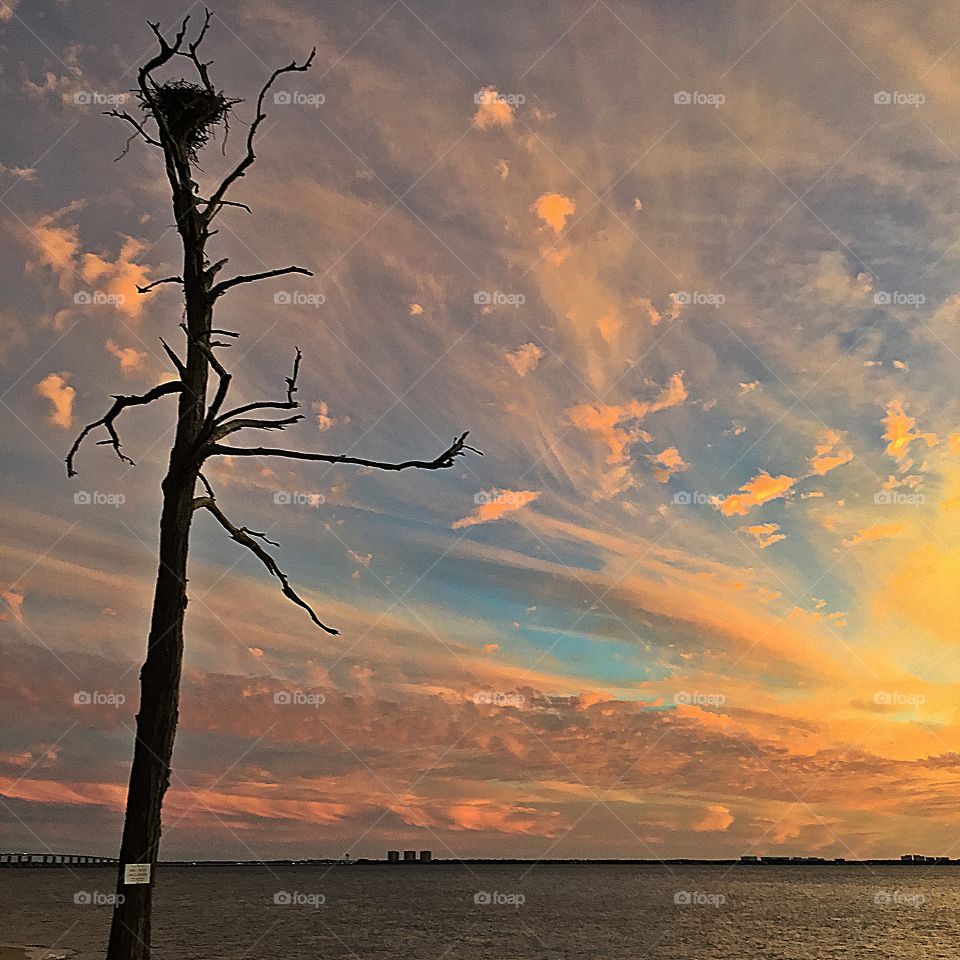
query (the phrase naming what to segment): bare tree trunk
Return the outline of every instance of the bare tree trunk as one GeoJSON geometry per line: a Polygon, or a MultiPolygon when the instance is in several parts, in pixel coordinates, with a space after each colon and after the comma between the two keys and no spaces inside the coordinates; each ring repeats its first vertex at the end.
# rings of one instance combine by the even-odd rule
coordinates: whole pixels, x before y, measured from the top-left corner
{"type": "Polygon", "coordinates": [[[184,248],[184,285],[187,317],[188,349],[183,391],[180,395],[177,428],[169,468],[162,485],[163,500],[160,525],[159,564],[146,659],[140,673],[141,695],[133,760],[128,790],[117,886],[118,899],[112,920],[106,960],[148,960],[150,953],[151,904],[161,832],[162,799],[168,787],[177,723],[183,652],[183,629],[186,606],[187,561],[195,491],[199,470],[198,445],[202,441],[209,363],[203,347],[208,343],[212,315],[203,267],[203,235],[192,233],[192,208],[180,222],[184,248]],[[125,885],[123,876],[126,864],[150,864],[150,883],[125,885]]]}

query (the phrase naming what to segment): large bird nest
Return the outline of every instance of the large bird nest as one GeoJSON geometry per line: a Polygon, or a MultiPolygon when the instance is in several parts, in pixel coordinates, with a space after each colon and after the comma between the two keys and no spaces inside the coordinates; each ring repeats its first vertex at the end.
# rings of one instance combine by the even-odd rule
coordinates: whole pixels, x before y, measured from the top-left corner
{"type": "Polygon", "coordinates": [[[184,148],[190,159],[196,161],[198,151],[204,147],[220,125],[228,130],[229,118],[233,106],[239,102],[209,88],[183,80],[176,80],[153,86],[150,94],[152,103],[148,102],[144,96],[140,95],[141,106],[149,113],[159,114],[172,138],[184,148]]]}

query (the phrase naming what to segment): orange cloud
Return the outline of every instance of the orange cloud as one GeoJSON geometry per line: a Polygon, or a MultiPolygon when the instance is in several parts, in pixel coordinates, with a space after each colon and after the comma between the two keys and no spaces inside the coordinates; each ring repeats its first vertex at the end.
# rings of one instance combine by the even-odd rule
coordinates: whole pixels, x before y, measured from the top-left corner
{"type": "Polygon", "coordinates": [[[495,488],[476,496],[477,505],[473,513],[456,521],[451,525],[451,529],[460,529],[497,520],[538,499],[540,495],[540,491],[515,491],[495,488]]]}
{"type": "Polygon", "coordinates": [[[777,532],[781,529],[777,523],[768,523],[750,526],[743,526],[738,528],[739,532],[743,532],[747,533],[753,537],[761,549],[765,549],[775,543],[786,539],[786,535],[777,532]]]}
{"type": "Polygon", "coordinates": [[[79,273],[86,283],[98,286],[98,292],[106,294],[119,311],[132,318],[139,317],[147,300],[155,294],[155,290],[147,294],[140,294],[137,287],[147,285],[150,280],[150,268],[134,262],[134,258],[146,249],[145,245],[136,239],[127,237],[124,241],[116,261],[112,262],[92,253],[83,254],[79,273]]]}
{"type": "Polygon", "coordinates": [[[821,437],[821,443],[815,447],[815,455],[809,461],[812,473],[821,476],[842,465],[854,460],[854,454],[848,449],[835,450],[842,438],[838,432],[831,430],[825,430],[821,437]]]}
{"type": "Polygon", "coordinates": [[[313,409],[316,414],[318,428],[320,432],[325,432],[337,424],[337,420],[329,415],[329,404],[325,401],[319,401],[313,404],[313,409]]]}
{"type": "Polygon", "coordinates": [[[471,121],[474,128],[481,130],[496,126],[505,127],[511,126],[514,121],[514,107],[509,98],[503,96],[493,87],[483,87],[475,96],[478,108],[471,121]]]}
{"type": "Polygon", "coordinates": [[[122,373],[126,376],[130,376],[143,369],[144,362],[147,356],[146,352],[141,352],[132,347],[121,347],[111,338],[106,344],[107,351],[117,359],[122,373]]]}
{"type": "Polygon", "coordinates": [[[935,446],[939,440],[934,433],[913,433],[913,428],[916,424],[916,420],[905,413],[903,400],[893,400],[888,404],[886,417],[880,421],[887,427],[882,438],[889,441],[885,450],[886,454],[900,461],[907,455],[909,444],[919,439],[925,441],[929,447],[935,446]]]}
{"type": "Polygon", "coordinates": [[[599,404],[587,404],[571,408],[566,411],[569,422],[580,429],[593,434],[608,447],[609,453],[605,462],[613,467],[604,474],[599,488],[594,495],[596,499],[608,499],[633,485],[629,473],[629,447],[638,440],[649,441],[651,437],[635,422],[632,426],[629,421],[642,421],[647,415],[682,403],[689,395],[683,381],[684,371],[679,371],[670,377],[669,381],[652,401],[633,400],[621,405],[599,404]]]}
{"type": "Polygon", "coordinates": [[[543,354],[543,350],[531,341],[520,346],[514,351],[505,353],[505,358],[519,376],[522,377],[536,369],[543,354]]]}
{"type": "Polygon", "coordinates": [[[28,242],[36,250],[40,264],[51,268],[59,277],[59,287],[63,293],[73,295],[75,303],[82,305],[108,305],[134,319],[140,316],[147,301],[157,294],[156,289],[147,294],[140,294],[137,288],[150,282],[150,268],[135,262],[135,258],[147,248],[142,242],[130,237],[125,238],[115,262],[93,253],[82,253],[78,227],[74,225],[63,225],[59,222],[66,214],[82,208],[84,202],[76,202],[35,221],[27,233],[28,242]]]}
{"type": "Polygon", "coordinates": [[[36,392],[42,397],[51,401],[53,408],[48,418],[48,422],[63,429],[69,429],[73,421],[73,405],[75,397],[75,389],[67,384],[67,380],[71,375],[68,371],[59,373],[52,373],[35,385],[36,392]]]}
{"type": "MultiPolygon", "coordinates": [[[[10,610],[13,616],[15,621],[22,624],[24,622],[23,613],[23,609],[24,595],[12,589],[0,593],[0,598],[10,610]]],[[[6,619],[1,614],[0,619],[6,619]]]]}
{"type": "Polygon", "coordinates": [[[700,820],[691,825],[691,829],[696,832],[726,831],[733,823],[734,818],[729,809],[722,804],[711,804],[706,807],[704,815],[700,820]]]}
{"type": "Polygon", "coordinates": [[[658,454],[645,455],[647,459],[655,465],[654,475],[658,482],[667,483],[672,475],[688,470],[691,465],[684,461],[676,447],[670,447],[658,454]]]}
{"type": "Polygon", "coordinates": [[[567,217],[573,214],[577,208],[574,201],[567,197],[557,193],[548,193],[540,196],[530,208],[540,219],[558,234],[563,230],[567,217]]]}
{"type": "Polygon", "coordinates": [[[747,514],[749,510],[768,501],[782,497],[796,484],[797,479],[784,475],[774,477],[766,472],[762,472],[739,488],[740,492],[729,496],[719,503],[719,509],[726,516],[747,514]]]}
{"type": "Polygon", "coordinates": [[[876,523],[859,531],[851,538],[841,541],[845,546],[852,547],[862,543],[885,539],[890,539],[898,536],[906,531],[906,525],[899,523],[876,523]]]}

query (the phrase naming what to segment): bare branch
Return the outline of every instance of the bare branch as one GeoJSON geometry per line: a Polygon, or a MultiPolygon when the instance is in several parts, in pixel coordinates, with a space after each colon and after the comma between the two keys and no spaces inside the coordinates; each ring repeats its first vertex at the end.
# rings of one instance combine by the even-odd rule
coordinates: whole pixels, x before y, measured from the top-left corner
{"type": "Polygon", "coordinates": [[[287,426],[295,424],[304,419],[304,415],[300,414],[279,420],[249,419],[232,419],[214,428],[210,437],[211,442],[216,442],[231,434],[244,429],[284,430],[287,426]]]}
{"type": "Polygon", "coordinates": [[[184,384],[178,380],[161,384],[142,395],[114,396],[114,403],[108,412],[101,418],[85,426],[75,441],[65,459],[68,477],[77,476],[73,464],[75,456],[84,439],[97,427],[104,426],[110,438],[100,443],[112,445],[122,462],[135,465],[134,461],[121,451],[122,444],[114,427],[114,422],[120,413],[129,406],[146,405],[163,396],[184,390],[184,384]]]}
{"type": "Polygon", "coordinates": [[[186,374],[186,366],[162,337],[158,337],[166,353],[183,378],[186,374]]]}
{"type": "Polygon", "coordinates": [[[202,43],[211,22],[214,13],[205,7],[204,14],[204,23],[195,41],[188,44],[188,53],[178,49],[177,54],[191,60],[194,64],[205,88],[215,96],[216,92],[209,78],[207,68],[213,61],[204,63],[199,58],[197,51],[202,43]]]}
{"type": "Polygon", "coordinates": [[[205,431],[210,431],[215,423],[217,415],[225,400],[233,376],[225,369],[216,356],[212,348],[216,346],[230,346],[216,341],[204,343],[203,341],[193,341],[205,355],[218,377],[219,383],[213,400],[209,406],[205,420],[205,431]]]}
{"type": "Polygon", "coordinates": [[[292,266],[278,269],[250,275],[239,275],[216,285],[210,290],[211,299],[217,299],[230,288],[238,285],[289,274],[298,274],[313,277],[313,273],[307,269],[296,266],[292,266]]]}
{"type": "Polygon", "coordinates": [[[253,402],[231,409],[217,418],[216,423],[221,425],[232,417],[259,409],[296,409],[300,407],[299,402],[295,400],[293,395],[297,392],[297,381],[302,354],[299,348],[297,348],[291,377],[285,378],[287,385],[287,401],[263,401],[253,402]]]}
{"type": "Polygon", "coordinates": [[[115,158],[115,161],[120,161],[129,151],[130,145],[139,135],[148,144],[153,146],[162,147],[161,143],[149,135],[144,128],[141,122],[125,111],[114,110],[109,111],[105,111],[103,115],[119,118],[129,123],[135,127],[136,132],[129,136],[120,155],[115,158]]]}
{"type": "Polygon", "coordinates": [[[221,203],[227,191],[236,180],[244,176],[246,171],[255,162],[254,141],[258,128],[266,116],[263,110],[263,105],[266,95],[278,77],[286,73],[307,71],[311,66],[316,53],[315,47],[305,62],[299,65],[295,61],[274,71],[261,89],[257,99],[256,115],[248,131],[246,146],[246,154],[223,180],[212,196],[203,213],[208,221],[214,216],[215,210],[221,203]]]}
{"type": "MultiPolygon", "coordinates": [[[[221,207],[227,206],[240,208],[252,214],[252,209],[246,204],[241,202],[222,199],[218,202],[217,209],[208,219],[212,220],[221,207]]],[[[206,200],[198,195],[195,195],[195,199],[200,202],[208,205],[212,202],[210,200],[206,200]]]]}
{"type": "Polygon", "coordinates": [[[171,283],[176,283],[183,284],[183,278],[179,276],[172,276],[160,279],[159,279],[144,286],[137,285],[137,289],[140,294],[148,293],[149,291],[162,284],[171,283]]]}
{"type": "Polygon", "coordinates": [[[339,631],[324,624],[317,616],[311,606],[302,599],[291,586],[287,577],[277,564],[274,558],[258,543],[257,538],[278,547],[275,542],[268,539],[265,534],[250,530],[245,527],[236,527],[223,513],[218,506],[214,497],[208,496],[194,500],[195,508],[206,508],[227,531],[233,540],[249,549],[281,584],[283,595],[306,611],[315,625],[332,635],[338,635],[339,631]]]}
{"type": "Polygon", "coordinates": [[[240,448],[213,443],[203,452],[202,456],[217,455],[262,457],[278,457],[335,464],[353,464],[388,471],[400,471],[412,468],[428,470],[445,469],[454,466],[457,457],[463,456],[467,450],[482,456],[482,452],[466,444],[465,440],[469,432],[464,432],[461,436],[457,437],[448,449],[432,461],[412,460],[395,463],[378,461],[344,455],[332,455],[273,448],[240,448]]]}

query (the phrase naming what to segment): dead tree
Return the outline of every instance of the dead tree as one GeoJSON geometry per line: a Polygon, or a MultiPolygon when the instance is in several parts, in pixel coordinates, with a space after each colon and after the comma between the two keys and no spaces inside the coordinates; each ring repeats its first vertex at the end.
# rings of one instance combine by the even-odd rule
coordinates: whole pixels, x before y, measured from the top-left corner
{"type": "Polygon", "coordinates": [[[296,591],[266,546],[275,544],[264,535],[229,520],[202,470],[207,460],[222,455],[262,458],[275,457],[331,464],[353,464],[386,471],[446,469],[470,448],[463,432],[436,459],[387,462],[354,456],[314,453],[280,448],[232,446],[231,440],[245,431],[281,431],[304,418],[295,409],[301,354],[298,348],[284,398],[226,406],[232,377],[217,355],[238,333],[213,327],[215,304],[234,287],[289,274],[313,275],[303,267],[291,266],[217,280],[227,261],[207,259],[206,245],[215,231],[210,227],[226,207],[250,208],[227,195],[255,162],[255,138],[264,119],[264,99],[279,76],[309,70],[316,51],[301,63],[293,62],[274,71],[260,91],[241,158],[204,199],[196,182],[198,153],[217,130],[226,130],[235,101],[214,87],[199,51],[213,18],[208,10],[194,41],[187,41],[188,17],[169,42],[156,23],[149,23],[160,50],[139,68],[137,95],[142,116],[119,110],[109,112],[134,128],[123,150],[124,155],[136,139],[161,150],[183,253],[182,273],[141,287],[141,294],[163,283],[180,286],[184,301],[185,358],[160,339],[178,377],[139,395],[117,396],[105,416],[85,426],[66,457],[68,476],[75,476],[75,458],[84,439],[99,428],[107,434],[99,443],[110,445],[122,462],[133,463],[123,450],[115,422],[126,409],[176,394],[178,407],[175,437],[162,487],[158,569],[146,657],[140,674],[141,692],[120,856],[118,892],[122,897],[112,916],[107,960],[145,960],[150,954],[151,897],[161,834],[161,806],[169,781],[178,716],[190,529],[196,511],[206,511],[239,544],[249,549],[279,583],[285,596],[304,609],[317,627],[336,634],[296,591]],[[187,60],[197,80],[156,78],[157,70],[187,60]],[[124,884],[125,866],[150,864],[150,883],[124,884]]]}

